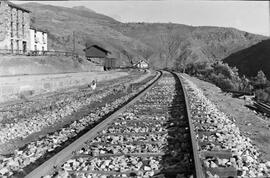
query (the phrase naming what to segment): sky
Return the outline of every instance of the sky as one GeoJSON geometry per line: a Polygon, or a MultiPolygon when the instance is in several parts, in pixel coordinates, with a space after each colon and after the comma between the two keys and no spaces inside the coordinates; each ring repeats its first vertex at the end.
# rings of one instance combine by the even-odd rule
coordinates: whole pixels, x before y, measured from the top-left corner
{"type": "MultiPolygon", "coordinates": [[[[124,22],[169,22],[197,26],[211,26],[232,27],[249,32],[269,36],[270,27],[269,18],[269,2],[265,1],[200,1],[192,0],[188,1],[178,0],[142,1],[123,0],[119,1],[110,0],[108,1],[92,1],[33,1],[36,2],[67,7],[80,6],[84,6],[93,10],[99,13],[107,15],[119,21],[124,22]]],[[[24,3],[27,1],[15,1],[13,2],[19,4],[24,3]]]]}

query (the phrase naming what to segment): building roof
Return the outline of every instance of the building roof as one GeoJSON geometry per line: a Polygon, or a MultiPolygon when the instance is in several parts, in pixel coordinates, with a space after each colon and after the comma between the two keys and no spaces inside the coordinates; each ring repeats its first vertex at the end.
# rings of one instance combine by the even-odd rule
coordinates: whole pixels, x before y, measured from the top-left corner
{"type": "Polygon", "coordinates": [[[47,31],[37,28],[31,26],[30,29],[38,31],[45,33],[47,33],[47,31]]]}
{"type": "MultiPolygon", "coordinates": [[[[32,12],[28,10],[13,3],[7,0],[3,0],[5,1],[6,1],[9,6],[20,10],[24,11],[28,13],[32,12]]],[[[1,0],[1,1],[2,1],[2,0],[1,0]]]]}
{"type": "Polygon", "coordinates": [[[136,63],[134,64],[137,65],[141,63],[144,63],[148,65],[149,65],[148,62],[145,61],[145,60],[141,60],[136,63]]]}
{"type": "Polygon", "coordinates": [[[91,40],[87,40],[86,45],[85,43],[86,48],[84,49],[92,48],[90,47],[95,47],[107,53],[112,53],[106,49],[105,48],[103,45],[97,42],[91,40]]]}

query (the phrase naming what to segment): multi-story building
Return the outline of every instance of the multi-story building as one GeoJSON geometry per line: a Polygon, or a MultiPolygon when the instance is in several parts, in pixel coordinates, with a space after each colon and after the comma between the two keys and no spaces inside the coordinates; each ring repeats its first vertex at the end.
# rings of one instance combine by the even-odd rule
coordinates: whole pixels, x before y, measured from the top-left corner
{"type": "Polygon", "coordinates": [[[44,31],[37,29],[31,27],[30,30],[30,50],[33,51],[45,51],[49,50],[47,48],[47,33],[44,31]]]}
{"type": "Polygon", "coordinates": [[[11,53],[25,53],[29,50],[30,46],[30,15],[30,11],[10,2],[6,0],[1,0],[0,3],[0,50],[5,50],[11,53]]]}

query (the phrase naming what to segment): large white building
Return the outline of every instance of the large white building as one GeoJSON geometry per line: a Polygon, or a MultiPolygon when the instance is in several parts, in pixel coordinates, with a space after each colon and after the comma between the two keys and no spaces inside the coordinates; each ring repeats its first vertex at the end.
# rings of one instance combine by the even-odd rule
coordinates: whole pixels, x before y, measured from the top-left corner
{"type": "Polygon", "coordinates": [[[46,51],[48,50],[47,45],[47,34],[46,32],[41,30],[35,29],[31,27],[30,30],[30,50],[33,51],[46,51]]]}

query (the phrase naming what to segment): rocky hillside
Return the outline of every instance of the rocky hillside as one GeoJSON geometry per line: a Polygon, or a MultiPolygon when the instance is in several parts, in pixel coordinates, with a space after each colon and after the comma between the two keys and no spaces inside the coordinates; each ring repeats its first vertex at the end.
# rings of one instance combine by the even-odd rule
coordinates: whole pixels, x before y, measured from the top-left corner
{"type": "Polygon", "coordinates": [[[224,62],[228,63],[231,66],[236,66],[241,74],[245,74],[247,76],[256,76],[258,71],[261,70],[263,71],[268,79],[270,79],[270,40],[265,40],[248,48],[239,51],[231,55],[225,59],[224,58],[224,62]]]}
{"type": "Polygon", "coordinates": [[[121,59],[126,65],[133,56],[141,55],[149,59],[151,64],[157,67],[163,67],[167,66],[172,67],[180,64],[184,64],[194,62],[220,60],[239,50],[246,48],[259,42],[266,38],[266,37],[241,31],[231,28],[209,27],[196,27],[178,24],[166,23],[121,23],[111,18],[97,13],[84,7],[67,8],[48,5],[42,5],[35,3],[27,3],[22,6],[32,11],[32,23],[35,27],[47,30],[49,35],[49,49],[55,49],[72,50],[72,33],[75,32],[76,42],[76,50],[83,55],[83,50],[86,39],[92,39],[100,43],[113,52],[113,56],[121,59]]]}
{"type": "Polygon", "coordinates": [[[176,66],[174,65],[176,64],[205,61],[211,61],[220,60],[237,51],[248,47],[261,41],[265,37],[237,30],[232,28],[210,27],[195,27],[177,24],[154,24],[141,23],[137,24],[123,24],[117,29],[124,34],[140,40],[150,46],[154,47],[155,52],[151,59],[152,62],[157,66],[162,66],[166,65],[166,58],[168,67],[176,66]]]}

